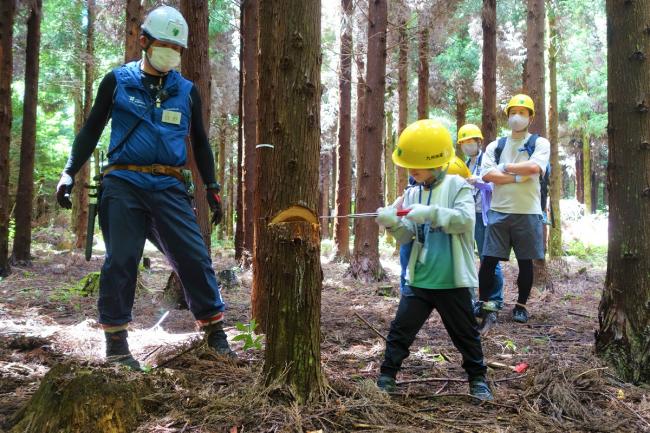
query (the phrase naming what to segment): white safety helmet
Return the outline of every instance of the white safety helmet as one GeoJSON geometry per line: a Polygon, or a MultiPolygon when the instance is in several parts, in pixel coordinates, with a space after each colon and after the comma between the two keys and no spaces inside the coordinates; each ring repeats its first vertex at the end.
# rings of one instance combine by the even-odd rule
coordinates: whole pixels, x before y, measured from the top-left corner
{"type": "Polygon", "coordinates": [[[145,19],[141,27],[142,32],[147,36],[160,41],[175,44],[187,49],[188,32],[188,26],[186,21],[180,12],[174,8],[169,6],[160,6],[149,13],[145,19]]]}

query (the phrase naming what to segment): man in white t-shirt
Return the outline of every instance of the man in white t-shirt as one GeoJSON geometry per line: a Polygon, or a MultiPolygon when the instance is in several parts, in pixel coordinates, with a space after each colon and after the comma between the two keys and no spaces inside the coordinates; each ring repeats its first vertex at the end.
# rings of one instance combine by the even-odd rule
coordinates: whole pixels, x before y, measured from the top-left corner
{"type": "Polygon", "coordinates": [[[480,300],[483,301],[481,331],[485,332],[497,321],[497,307],[489,301],[494,282],[495,269],[500,260],[509,260],[511,248],[515,250],[519,271],[517,280],[518,292],[517,303],[512,312],[513,320],[520,323],[526,323],[529,317],[526,305],[533,284],[533,259],[544,259],[543,230],[543,214],[541,202],[540,179],[544,174],[550,157],[550,144],[548,140],[528,132],[528,127],[535,113],[533,100],[528,96],[520,94],[512,98],[505,109],[512,135],[496,140],[488,145],[482,161],[481,176],[483,180],[495,184],[488,219],[483,252],[484,258],[479,269],[479,288],[480,300]]]}

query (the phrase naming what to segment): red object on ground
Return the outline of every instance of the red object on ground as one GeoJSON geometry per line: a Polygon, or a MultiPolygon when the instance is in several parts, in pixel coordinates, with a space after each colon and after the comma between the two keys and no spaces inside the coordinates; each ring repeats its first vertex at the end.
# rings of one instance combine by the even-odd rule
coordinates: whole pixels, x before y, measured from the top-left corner
{"type": "Polygon", "coordinates": [[[529,367],[529,366],[527,363],[523,362],[518,364],[514,367],[514,371],[520,374],[526,372],[529,367]]]}

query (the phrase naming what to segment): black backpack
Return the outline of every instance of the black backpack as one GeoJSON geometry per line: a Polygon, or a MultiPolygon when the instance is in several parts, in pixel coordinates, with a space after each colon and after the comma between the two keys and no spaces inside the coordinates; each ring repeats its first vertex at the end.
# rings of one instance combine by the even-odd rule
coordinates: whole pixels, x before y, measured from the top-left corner
{"type": "MultiPolygon", "coordinates": [[[[550,177],[551,167],[549,162],[546,167],[545,172],[539,175],[540,187],[540,193],[541,199],[540,203],[542,211],[545,214],[546,207],[550,182],[550,177]]],[[[539,138],[539,134],[532,134],[529,139],[524,145],[524,147],[530,158],[535,150],[536,140],[539,138]]],[[[507,137],[500,137],[495,151],[495,162],[498,166],[500,162],[500,158],[507,141],[507,137]]]]}

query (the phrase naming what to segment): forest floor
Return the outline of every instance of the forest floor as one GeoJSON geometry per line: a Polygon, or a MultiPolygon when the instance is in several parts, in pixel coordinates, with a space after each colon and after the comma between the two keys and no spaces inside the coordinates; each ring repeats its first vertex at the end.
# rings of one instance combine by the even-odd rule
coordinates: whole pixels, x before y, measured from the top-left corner
{"type": "MultiPolygon", "coordinates": [[[[397,306],[398,259],[385,251],[383,262],[394,290],[386,294],[382,284],[363,284],[345,277],[346,266],[323,257],[324,283],[322,295],[322,364],[329,385],[320,403],[301,407],[286,402],[273,386],[265,387],[262,380],[263,350],[242,351],[240,342],[233,342],[242,362],[233,364],[199,347],[173,359],[173,355],[199,338],[189,311],[172,310],[160,327],[153,327],[167,309],[160,298],[170,271],[162,254],[151,250],[152,268],[140,271],[143,288],[137,294],[129,341],[135,357],[153,366],[172,360],[146,374],[154,385],[154,394],[145,397],[149,403],[136,431],[141,433],[204,432],[341,432],[345,431],[424,432],[650,432],[650,388],[623,383],[594,353],[594,332],[598,327],[597,310],[605,274],[604,263],[568,257],[548,263],[550,287],[542,291],[534,289],[530,305],[531,319],[527,325],[515,324],[510,317],[515,290],[516,270],[510,262],[505,267],[507,304],[497,326],[483,340],[484,355],[493,366],[488,375],[496,400],[480,404],[469,396],[459,354],[453,346],[435,312],[419,334],[399,376],[398,392],[388,396],[374,386],[385,342],[356,316],[361,316],[385,336],[397,306]],[[530,367],[521,375],[509,368],[525,362],[530,367]]],[[[101,369],[104,348],[103,335],[96,322],[96,295],[82,296],[77,283],[90,272],[99,271],[103,258],[100,253],[87,263],[80,254],[52,249],[52,240],[35,237],[34,262],[31,267],[16,267],[8,278],[0,281],[0,432],[8,431],[19,408],[25,405],[50,367],[69,359],[101,369]]],[[[250,271],[237,273],[238,283],[222,289],[227,303],[227,330],[230,338],[242,333],[233,325],[249,322],[250,271]]],[[[214,264],[217,271],[237,267],[230,251],[215,251],[214,264]]]]}

